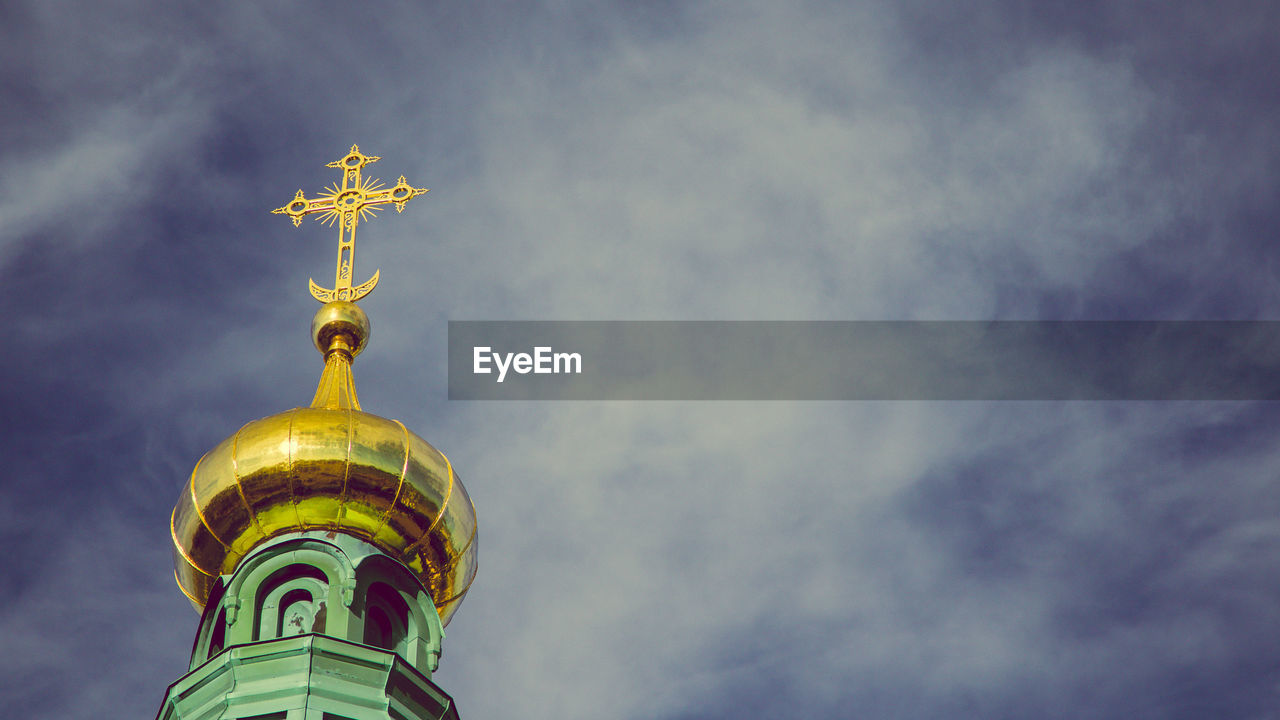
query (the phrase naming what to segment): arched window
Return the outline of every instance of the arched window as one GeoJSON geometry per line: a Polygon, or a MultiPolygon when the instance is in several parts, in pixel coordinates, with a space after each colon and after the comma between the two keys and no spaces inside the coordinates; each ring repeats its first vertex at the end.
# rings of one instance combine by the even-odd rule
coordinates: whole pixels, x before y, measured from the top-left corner
{"type": "Polygon", "coordinates": [[[226,611],[224,609],[219,612],[214,624],[213,630],[210,639],[206,659],[211,658],[221,652],[225,645],[226,625],[226,611]]]}
{"type": "Polygon", "coordinates": [[[317,602],[317,598],[313,596],[311,588],[296,588],[287,591],[280,599],[276,633],[276,637],[287,637],[312,632],[314,628],[317,614],[323,606],[323,602],[317,602]]]}
{"type": "Polygon", "coordinates": [[[328,585],[327,578],[321,570],[311,565],[303,564],[294,564],[276,571],[261,587],[258,594],[255,640],[263,640],[324,631],[328,585]]]}
{"type": "Polygon", "coordinates": [[[395,645],[390,620],[382,608],[377,605],[368,609],[365,621],[363,642],[365,644],[386,649],[394,649],[395,645]]]}
{"type": "Polygon", "coordinates": [[[363,643],[393,651],[403,651],[408,633],[408,606],[397,591],[385,583],[377,582],[370,585],[367,591],[365,603],[363,643]]]}

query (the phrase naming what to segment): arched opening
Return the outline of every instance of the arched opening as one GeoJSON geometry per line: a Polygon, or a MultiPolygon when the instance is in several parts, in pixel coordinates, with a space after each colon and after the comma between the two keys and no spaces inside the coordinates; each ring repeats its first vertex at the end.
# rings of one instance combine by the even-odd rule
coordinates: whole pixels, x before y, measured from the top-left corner
{"type": "Polygon", "coordinates": [[[206,659],[211,658],[222,651],[225,645],[226,627],[226,611],[224,609],[219,612],[214,624],[213,630],[210,639],[206,659]]]}
{"type": "Polygon", "coordinates": [[[262,584],[257,594],[257,621],[255,625],[255,641],[324,631],[326,602],[328,591],[327,577],[320,569],[308,564],[297,563],[276,571],[262,584]]]}
{"type": "Polygon", "coordinates": [[[278,621],[276,637],[287,637],[312,632],[315,622],[318,608],[310,588],[297,588],[288,591],[282,596],[279,604],[278,621]]]}
{"type": "Polygon", "coordinates": [[[371,584],[368,589],[365,600],[364,627],[363,640],[365,644],[393,651],[403,650],[408,635],[409,625],[408,606],[398,592],[389,585],[380,582],[371,584]]]}
{"type": "Polygon", "coordinates": [[[390,620],[380,606],[369,608],[365,621],[363,643],[369,645],[390,650],[394,650],[390,620]]]}

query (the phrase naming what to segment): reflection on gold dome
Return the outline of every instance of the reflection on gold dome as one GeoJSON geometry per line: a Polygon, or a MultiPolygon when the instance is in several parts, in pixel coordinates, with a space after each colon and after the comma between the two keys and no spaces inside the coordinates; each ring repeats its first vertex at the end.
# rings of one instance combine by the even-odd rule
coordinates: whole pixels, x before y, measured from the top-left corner
{"type": "Polygon", "coordinates": [[[247,424],[200,459],[174,509],[171,522],[177,582],[198,609],[202,608],[217,576],[231,573],[242,558],[266,539],[293,532],[328,531],[352,535],[372,543],[411,569],[430,593],[444,623],[449,622],[476,574],[476,526],[474,506],[446,457],[399,422],[360,411],[349,369],[352,357],[362,349],[368,337],[368,319],[354,303],[333,302],[323,306],[313,327],[313,336],[326,355],[326,364],[312,407],[294,409],[247,424]]]}

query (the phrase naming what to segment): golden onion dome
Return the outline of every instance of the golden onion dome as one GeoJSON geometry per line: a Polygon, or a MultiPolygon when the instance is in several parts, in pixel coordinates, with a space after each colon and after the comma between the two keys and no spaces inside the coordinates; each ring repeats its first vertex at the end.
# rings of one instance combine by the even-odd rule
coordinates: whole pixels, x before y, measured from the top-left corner
{"type": "Polygon", "coordinates": [[[240,560],[266,539],[294,532],[323,531],[352,535],[370,542],[411,569],[431,594],[443,623],[450,621],[476,574],[477,526],[473,504],[446,457],[399,422],[360,411],[350,370],[351,359],[362,350],[370,332],[367,316],[354,303],[337,301],[324,305],[313,323],[313,339],[325,355],[325,368],[311,407],[294,409],[249,423],[201,457],[173,511],[171,521],[176,581],[198,610],[202,609],[217,577],[233,572],[240,560]]]}

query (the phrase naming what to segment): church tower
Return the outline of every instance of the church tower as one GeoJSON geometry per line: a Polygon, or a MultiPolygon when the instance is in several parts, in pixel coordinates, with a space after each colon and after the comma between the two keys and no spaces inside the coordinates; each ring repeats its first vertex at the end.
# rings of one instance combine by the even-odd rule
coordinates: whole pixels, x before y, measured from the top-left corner
{"type": "Polygon", "coordinates": [[[375,287],[380,274],[353,288],[356,227],[381,205],[394,204],[397,210],[426,189],[411,187],[402,176],[392,188],[362,176],[362,168],[380,158],[365,155],[354,145],[345,157],[328,165],[342,171],[342,181],[312,200],[301,192],[274,213],[289,215],[296,226],[309,213],[339,227],[339,250],[333,289],[311,282],[311,292],[323,305],[311,324],[313,342],[324,358],[324,367],[312,404],[248,423],[199,459],[172,512],[171,528],[177,584],[202,614],[187,673],[168,688],[158,720],[420,720],[458,717],[451,698],[431,681],[441,653],[444,627],[456,611],[476,574],[476,523],[474,507],[448,458],[399,422],[361,411],[353,380],[351,363],[369,342],[370,320],[355,303],[375,287]]]}

